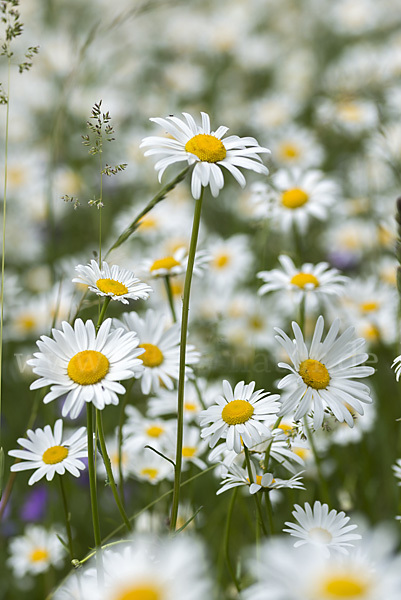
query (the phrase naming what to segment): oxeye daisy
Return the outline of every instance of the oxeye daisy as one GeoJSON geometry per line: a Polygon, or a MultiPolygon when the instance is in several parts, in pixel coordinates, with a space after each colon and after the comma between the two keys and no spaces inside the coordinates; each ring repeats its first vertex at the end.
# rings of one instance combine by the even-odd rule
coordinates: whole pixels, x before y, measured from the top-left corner
{"type": "Polygon", "coordinates": [[[101,270],[96,260],[91,260],[90,265],[79,265],[74,268],[80,275],[72,280],[74,282],[88,285],[90,290],[100,296],[107,296],[113,300],[117,300],[125,304],[130,300],[145,299],[149,298],[149,293],[153,291],[151,287],[134,276],[132,272],[115,265],[109,266],[107,262],[103,261],[101,270]]]}
{"type": "MultiPolygon", "coordinates": [[[[166,315],[158,314],[150,309],[146,313],[143,319],[133,312],[123,314],[121,321],[116,320],[116,324],[131,332],[136,332],[139,337],[139,348],[145,350],[140,358],[144,368],[142,372],[141,386],[143,394],[149,394],[152,390],[157,392],[162,384],[169,389],[173,389],[173,381],[178,380],[179,372],[179,360],[180,326],[176,324],[166,328],[166,315]]],[[[187,345],[186,352],[186,364],[193,364],[199,361],[199,354],[192,345],[187,345]]],[[[187,374],[192,373],[192,369],[187,365],[186,370],[187,374]]]]}
{"type": "Polygon", "coordinates": [[[283,529],[283,531],[299,539],[295,542],[294,547],[299,547],[309,543],[316,546],[328,557],[331,550],[337,551],[344,554],[348,554],[346,547],[353,546],[352,541],[362,538],[359,534],[349,533],[358,527],[354,524],[348,525],[350,517],[346,516],[344,512],[339,513],[334,509],[329,512],[329,508],[327,504],[322,504],[316,500],[312,508],[306,501],[304,508],[296,504],[292,513],[297,523],[285,522],[289,529],[283,529]]]}
{"type": "Polygon", "coordinates": [[[242,449],[242,443],[249,448],[262,441],[263,437],[270,436],[269,426],[273,423],[280,407],[278,395],[272,395],[268,392],[260,390],[254,392],[255,382],[247,384],[243,381],[238,383],[233,390],[228,381],[223,380],[223,395],[217,396],[215,405],[208,408],[200,414],[200,424],[203,429],[200,437],[208,439],[210,447],[214,447],[220,438],[226,439],[227,449],[240,453],[242,449]]]}
{"type": "Polygon", "coordinates": [[[232,464],[227,472],[223,474],[220,489],[215,493],[218,495],[235,487],[244,486],[249,486],[249,494],[254,494],[263,489],[279,489],[283,488],[300,489],[305,489],[302,483],[301,478],[302,473],[299,473],[287,480],[274,477],[272,473],[264,472],[258,472],[253,462],[250,462],[253,482],[250,481],[248,470],[240,467],[236,464],[232,464]]]}
{"type": "Polygon", "coordinates": [[[270,150],[259,146],[254,138],[233,136],[222,139],[229,128],[221,126],[215,131],[211,131],[209,116],[202,111],[202,126],[197,125],[192,116],[187,113],[183,113],[185,120],[172,116],[165,118],[155,118],[149,119],[162,127],[169,135],[165,137],[150,136],[143,139],[140,147],[151,148],[145,152],[145,156],[161,154],[162,158],[155,164],[155,169],[159,171],[158,176],[160,181],[166,168],[172,164],[185,161],[190,165],[194,165],[191,184],[192,195],[197,200],[200,196],[202,187],[210,186],[212,196],[217,197],[224,184],[224,179],[221,167],[225,167],[234,177],[241,186],[245,186],[245,178],[238,167],[249,169],[258,173],[268,175],[268,170],[261,162],[259,153],[270,153],[270,150]]]}
{"type": "Polygon", "coordinates": [[[53,432],[48,424],[43,429],[27,430],[28,439],[20,437],[17,441],[25,450],[9,450],[9,455],[22,460],[11,467],[11,471],[35,470],[28,482],[29,486],[35,483],[45,476],[47,480],[51,481],[56,473],[62,475],[67,471],[76,477],[80,476],[80,470],[85,469],[85,463],[78,459],[87,457],[87,449],[86,428],[82,427],[63,441],[63,421],[59,418],[55,424],[53,432]]]}
{"type": "Polygon", "coordinates": [[[25,530],[23,535],[15,537],[11,540],[9,547],[10,553],[7,563],[12,569],[16,577],[23,577],[28,574],[35,575],[45,572],[52,566],[59,568],[62,566],[65,553],[65,549],[58,538],[54,530],[49,531],[38,525],[28,525],[25,530]]]}
{"type": "MultiPolygon", "coordinates": [[[[186,272],[188,259],[188,249],[183,246],[179,246],[175,251],[170,254],[162,255],[154,259],[146,259],[140,267],[141,274],[145,276],[154,278],[178,276],[186,272]]],[[[203,275],[203,271],[207,268],[207,264],[211,260],[209,255],[206,251],[203,250],[196,252],[193,273],[198,276],[203,275]]]]}
{"type": "Polygon", "coordinates": [[[125,388],[118,382],[139,375],[143,369],[141,361],[138,357],[143,353],[143,349],[138,347],[139,340],[135,332],[126,332],[121,328],[109,332],[113,320],[105,319],[96,335],[95,326],[91,320],[84,323],[81,319],[77,319],[73,327],[67,322],[62,322],[62,330],[52,329],[53,339],[43,335],[37,344],[40,351],[34,354],[34,358],[26,362],[40,378],[31,384],[31,390],[51,385],[50,391],[43,399],[45,404],[62,396],[66,396],[62,411],[63,416],[70,414],[71,418],[77,418],[86,402],[92,402],[96,408],[102,409],[109,404],[118,404],[118,394],[125,394],[125,388]]]}
{"type": "Polygon", "coordinates": [[[294,420],[299,420],[313,408],[313,423],[316,430],[322,425],[325,408],[330,409],[338,421],[345,422],[353,428],[353,419],[349,408],[363,415],[363,403],[371,403],[369,386],[354,380],[372,375],[375,370],[371,367],[361,365],[368,359],[368,354],[357,352],[366,343],[363,338],[354,339],[356,330],[351,326],[337,338],[340,327],[339,318],[334,321],[325,339],[321,341],[325,321],[321,315],[317,321],[309,351],[306,346],[301,329],[296,322],[291,323],[296,339],[292,340],[281,330],[276,328],[277,334],[276,339],[283,347],[289,356],[292,366],[286,363],[279,363],[280,367],[287,369],[291,372],[280,381],[278,387],[283,388],[289,387],[289,394],[284,401],[279,415],[285,415],[295,409],[294,420]]]}
{"type": "Polygon", "coordinates": [[[264,284],[258,290],[258,295],[263,295],[270,292],[281,291],[289,293],[294,304],[298,306],[304,296],[307,302],[315,306],[318,297],[325,298],[329,296],[341,294],[343,285],[348,281],[348,278],[341,275],[337,269],[331,269],[328,263],[322,262],[314,265],[310,263],[305,263],[301,267],[297,268],[289,256],[285,255],[281,255],[279,259],[282,269],[274,269],[270,271],[262,271],[257,273],[257,277],[263,280],[264,284]]]}

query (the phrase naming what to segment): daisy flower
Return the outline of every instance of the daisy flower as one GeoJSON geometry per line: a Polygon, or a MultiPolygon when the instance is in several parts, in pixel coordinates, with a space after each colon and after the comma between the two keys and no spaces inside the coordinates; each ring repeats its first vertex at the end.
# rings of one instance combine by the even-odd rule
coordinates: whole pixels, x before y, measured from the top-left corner
{"type": "Polygon", "coordinates": [[[95,598],[99,600],[126,600],[130,598],[158,600],[184,599],[191,600],[204,600],[212,595],[211,585],[208,575],[208,571],[203,550],[199,543],[192,538],[181,536],[167,539],[149,535],[137,535],[124,546],[120,551],[106,550],[102,555],[104,571],[104,578],[100,585],[96,575],[83,581],[82,598],[95,598]]]}
{"type": "Polygon", "coordinates": [[[58,419],[55,424],[53,432],[50,426],[46,424],[45,429],[27,430],[28,439],[20,437],[17,441],[25,450],[11,450],[8,454],[23,461],[11,466],[11,471],[35,470],[28,482],[29,486],[35,483],[45,476],[47,480],[51,481],[56,473],[62,475],[67,471],[76,477],[80,476],[80,470],[85,469],[85,463],[78,459],[87,457],[86,427],[82,427],[73,434],[63,441],[63,419],[58,419]]]}
{"type": "MultiPolygon", "coordinates": [[[[123,431],[126,445],[130,450],[137,451],[143,449],[147,444],[161,450],[168,434],[172,427],[173,420],[151,419],[146,418],[133,406],[127,406],[125,411],[128,418],[127,422],[123,425],[123,431]]],[[[176,392],[174,393],[175,399],[175,404],[177,404],[176,392]]]]}
{"type": "MultiPolygon", "coordinates": [[[[158,314],[149,308],[143,319],[134,312],[124,314],[121,321],[115,322],[129,332],[136,332],[139,337],[139,348],[145,351],[141,357],[144,369],[138,376],[142,376],[141,383],[142,392],[147,395],[152,391],[159,391],[161,383],[170,390],[174,387],[173,381],[179,379],[180,324],[175,324],[166,328],[166,315],[158,314]]],[[[193,364],[199,361],[199,354],[192,345],[187,345],[186,352],[186,364],[193,364]]],[[[187,375],[193,372],[190,367],[186,367],[187,375]]]]}
{"type": "MultiPolygon", "coordinates": [[[[188,250],[186,247],[180,246],[170,255],[160,257],[155,259],[148,259],[143,262],[140,268],[140,272],[149,277],[155,278],[180,275],[186,272],[188,259],[188,250]]],[[[202,276],[204,271],[207,267],[210,257],[206,251],[202,250],[196,252],[193,273],[198,276],[202,276]]]]}
{"type": "Polygon", "coordinates": [[[228,449],[240,453],[242,449],[242,441],[248,448],[262,441],[263,436],[270,436],[269,424],[274,421],[279,409],[279,396],[260,390],[254,392],[255,382],[247,384],[242,381],[238,383],[233,390],[228,381],[223,380],[223,395],[219,395],[216,399],[217,404],[208,408],[200,414],[200,424],[203,429],[200,437],[208,439],[210,447],[214,447],[220,438],[224,438],[228,449]]]}
{"type": "Polygon", "coordinates": [[[302,473],[298,473],[287,480],[273,477],[273,474],[265,472],[258,473],[255,466],[251,460],[251,467],[253,483],[250,482],[248,470],[233,464],[227,472],[222,475],[221,487],[216,493],[217,496],[235,487],[244,486],[249,486],[249,493],[253,495],[262,489],[266,490],[287,488],[296,489],[305,489],[302,483],[301,478],[302,473]]]}
{"type": "Polygon", "coordinates": [[[119,382],[139,375],[143,370],[141,361],[137,357],[143,353],[143,349],[138,347],[139,340],[135,332],[125,332],[121,327],[110,333],[112,319],[106,319],[102,324],[97,334],[93,322],[89,320],[85,324],[81,319],[77,319],[73,327],[67,322],[62,322],[62,330],[52,329],[53,339],[43,335],[37,343],[40,352],[34,353],[34,358],[26,362],[40,378],[31,384],[30,389],[36,389],[50,385],[50,390],[43,401],[47,403],[61,396],[66,396],[62,411],[62,416],[70,415],[76,419],[86,402],[92,402],[97,409],[101,409],[110,404],[118,405],[118,394],[125,394],[125,389],[119,382]]]}
{"type": "Polygon", "coordinates": [[[350,517],[346,516],[344,512],[339,513],[334,509],[329,512],[329,508],[327,504],[322,504],[316,500],[312,508],[306,501],[304,508],[296,504],[292,513],[297,523],[285,522],[289,529],[283,529],[283,531],[299,539],[293,546],[297,548],[306,544],[311,544],[316,546],[328,557],[331,550],[334,550],[348,555],[348,551],[345,547],[354,545],[350,541],[361,539],[360,534],[349,533],[358,527],[354,524],[348,525],[350,517]]]}
{"type": "Polygon", "coordinates": [[[349,279],[341,275],[337,269],[331,269],[328,263],[322,262],[315,265],[308,263],[303,264],[300,268],[296,268],[290,257],[286,255],[280,255],[279,259],[282,269],[274,269],[270,271],[262,271],[257,273],[257,277],[263,280],[264,284],[258,290],[259,296],[274,291],[288,291],[292,296],[293,303],[298,306],[304,296],[312,301],[318,297],[330,296],[342,293],[342,287],[349,279]]]}
{"type": "Polygon", "coordinates": [[[322,221],[327,219],[329,207],[334,203],[338,195],[337,185],[333,181],[325,179],[323,171],[317,170],[303,171],[297,167],[291,170],[280,169],[272,176],[272,185],[275,189],[275,193],[266,189],[266,193],[271,195],[269,215],[272,219],[284,232],[288,232],[294,224],[301,232],[305,232],[310,218],[314,217],[322,221]]]}
{"type": "Polygon", "coordinates": [[[35,575],[42,573],[48,570],[51,565],[58,568],[62,566],[65,553],[65,550],[54,531],[49,531],[38,525],[28,525],[25,529],[24,534],[13,538],[9,544],[10,556],[7,561],[8,566],[12,568],[16,577],[21,578],[28,574],[35,575]]]}
{"type": "Polygon", "coordinates": [[[298,420],[308,413],[313,406],[313,422],[315,430],[323,424],[324,409],[329,408],[339,422],[345,422],[353,428],[353,419],[349,408],[363,415],[363,403],[371,403],[370,390],[365,384],[353,380],[374,374],[373,367],[361,366],[368,358],[368,354],[357,352],[366,343],[363,338],[354,339],[355,330],[351,326],[337,338],[340,326],[340,319],[335,319],[324,341],[321,341],[325,321],[321,315],[317,321],[309,351],[306,346],[301,329],[294,321],[292,326],[295,337],[293,341],[281,330],[276,328],[277,334],[276,339],[283,347],[289,356],[292,366],[286,363],[279,363],[279,366],[290,371],[279,383],[279,389],[289,387],[291,392],[283,403],[279,415],[286,415],[296,408],[294,420],[298,420]]]}
{"type": "Polygon", "coordinates": [[[174,477],[174,473],[172,464],[164,458],[147,448],[141,452],[137,452],[129,466],[129,473],[141,481],[145,481],[154,485],[165,479],[171,479],[174,477]]]}
{"type": "Polygon", "coordinates": [[[279,166],[290,168],[294,167],[307,168],[320,166],[324,158],[324,152],[322,147],[318,143],[313,132],[307,129],[291,125],[285,127],[272,137],[271,145],[273,161],[279,166]]]}
{"type": "Polygon", "coordinates": [[[101,270],[96,260],[91,260],[90,265],[78,265],[75,268],[79,276],[73,279],[72,282],[88,285],[90,290],[100,296],[107,296],[113,300],[117,300],[127,305],[129,300],[146,299],[149,297],[149,293],[153,291],[150,286],[136,278],[133,273],[116,265],[109,266],[107,262],[103,261],[101,270]]]}
{"type": "Polygon", "coordinates": [[[254,138],[233,136],[222,139],[229,128],[221,126],[215,131],[210,130],[210,117],[202,111],[202,126],[197,125],[192,116],[187,113],[183,113],[185,120],[172,116],[165,118],[155,118],[149,119],[164,128],[169,136],[163,137],[152,136],[144,138],[140,147],[151,148],[145,152],[145,156],[161,154],[162,158],[155,164],[155,169],[159,171],[158,176],[160,181],[166,168],[175,163],[184,161],[194,166],[192,173],[191,187],[192,195],[196,200],[201,196],[201,188],[210,185],[212,196],[217,197],[224,184],[224,179],[221,167],[225,167],[234,177],[241,186],[245,186],[245,178],[238,167],[249,169],[260,174],[268,175],[268,169],[262,164],[258,154],[271,152],[267,149],[259,146],[254,138]]]}

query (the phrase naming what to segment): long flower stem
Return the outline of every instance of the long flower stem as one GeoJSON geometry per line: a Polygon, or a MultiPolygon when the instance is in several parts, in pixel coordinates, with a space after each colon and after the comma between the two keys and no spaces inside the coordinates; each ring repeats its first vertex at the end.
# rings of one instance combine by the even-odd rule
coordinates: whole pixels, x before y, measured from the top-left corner
{"type": "Polygon", "coordinates": [[[313,435],[308,424],[307,420],[307,416],[305,416],[304,421],[305,429],[307,433],[307,438],[310,444],[311,449],[314,457],[320,485],[322,497],[324,501],[330,504],[330,495],[326,480],[323,475],[321,467],[321,461],[314,442],[313,435]]]}
{"type": "MultiPolygon", "coordinates": [[[[264,535],[268,536],[268,533],[265,525],[263,516],[262,509],[259,496],[258,497],[257,493],[253,495],[255,500],[256,508],[257,510],[259,523],[264,535]]],[[[251,462],[248,448],[244,445],[245,456],[248,473],[250,484],[254,483],[253,474],[251,467],[251,462]]]]}
{"type": "Polygon", "coordinates": [[[226,524],[224,538],[224,550],[227,566],[233,581],[239,593],[241,589],[236,576],[235,570],[232,565],[229,552],[229,537],[233,510],[238,490],[238,488],[235,488],[232,494],[227,514],[226,524]]]}
{"type": "Polygon", "coordinates": [[[125,507],[124,485],[123,464],[123,453],[122,449],[123,443],[123,429],[125,412],[125,408],[127,404],[129,395],[133,386],[134,380],[131,380],[130,384],[127,387],[126,393],[123,397],[120,408],[120,412],[118,430],[118,460],[119,482],[119,486],[120,496],[123,506],[125,507]]]}
{"type": "Polygon", "coordinates": [[[163,279],[164,279],[165,286],[169,304],[173,321],[174,323],[177,322],[177,319],[175,310],[174,301],[171,284],[170,276],[166,275],[163,279]]]}
{"type": "Polygon", "coordinates": [[[92,411],[93,411],[92,403],[87,403],[87,429],[88,451],[88,466],[90,486],[90,492],[92,516],[93,528],[95,543],[97,549],[101,544],[101,540],[99,516],[97,499],[95,467],[94,462],[94,454],[93,415],[92,411]]]}
{"type": "Polygon", "coordinates": [[[107,474],[110,486],[117,506],[121,516],[129,532],[132,531],[132,527],[124,509],[123,505],[119,496],[117,488],[112,470],[110,459],[108,455],[104,435],[102,417],[102,412],[97,409],[96,412],[96,416],[98,428],[98,433],[103,459],[107,474]]]}
{"type": "Polygon", "coordinates": [[[111,300],[111,298],[110,297],[106,297],[102,307],[101,311],[99,315],[98,322],[96,327],[96,331],[98,331],[103,321],[108,307],[111,300]]]}
{"type": "Polygon", "coordinates": [[[71,529],[71,513],[69,512],[66,492],[63,480],[63,478],[60,474],[58,477],[60,484],[60,488],[62,500],[63,508],[64,509],[66,526],[68,542],[69,551],[71,560],[75,559],[74,558],[73,545],[73,541],[71,529]]]}
{"type": "Polygon", "coordinates": [[[202,187],[201,197],[195,203],[195,209],[191,237],[187,267],[184,286],[184,290],[181,325],[180,354],[178,392],[177,431],[177,438],[175,468],[173,500],[170,523],[170,531],[174,532],[176,528],[179,501],[182,461],[183,429],[184,415],[184,392],[185,372],[186,350],[189,308],[190,295],[192,278],[200,221],[204,188],[202,187]]]}

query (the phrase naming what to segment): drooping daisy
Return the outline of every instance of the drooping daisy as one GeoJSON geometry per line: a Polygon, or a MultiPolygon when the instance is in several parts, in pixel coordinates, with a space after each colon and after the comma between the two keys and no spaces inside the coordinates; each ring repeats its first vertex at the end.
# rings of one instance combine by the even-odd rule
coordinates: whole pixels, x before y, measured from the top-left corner
{"type": "Polygon", "coordinates": [[[330,551],[337,551],[348,555],[347,547],[353,546],[352,541],[362,538],[359,534],[349,533],[356,529],[358,525],[352,524],[348,525],[350,517],[346,516],[344,512],[339,513],[333,509],[329,512],[329,508],[327,504],[322,504],[316,500],[312,508],[306,501],[304,508],[296,504],[292,513],[297,523],[284,522],[290,528],[282,530],[300,539],[294,543],[294,547],[299,547],[308,544],[316,545],[326,556],[330,556],[330,551]]]}
{"type": "Polygon", "coordinates": [[[63,421],[59,418],[55,424],[53,432],[48,424],[43,429],[27,430],[28,439],[20,437],[17,441],[25,450],[11,450],[8,454],[23,461],[11,466],[11,471],[36,470],[30,478],[27,484],[32,485],[45,476],[47,480],[51,481],[56,473],[62,475],[67,471],[76,477],[80,476],[80,470],[85,469],[85,463],[78,459],[87,457],[87,449],[86,428],[82,427],[73,434],[63,441],[63,421]]]}
{"type": "Polygon", "coordinates": [[[209,444],[212,449],[220,438],[226,439],[227,449],[240,453],[242,449],[241,439],[248,448],[262,441],[263,436],[270,436],[269,424],[273,423],[279,409],[279,396],[260,390],[254,392],[255,382],[247,384],[242,381],[238,383],[233,390],[228,381],[223,380],[223,394],[216,397],[216,405],[210,407],[200,414],[200,424],[202,428],[201,437],[208,439],[209,444]]]}
{"type": "Polygon", "coordinates": [[[110,333],[112,319],[106,319],[102,324],[97,334],[93,322],[89,320],[85,324],[81,319],[77,319],[73,327],[66,322],[62,322],[62,330],[52,329],[53,339],[43,335],[37,343],[40,352],[35,353],[34,358],[28,361],[34,372],[41,377],[30,385],[32,390],[51,385],[50,391],[42,400],[47,403],[61,396],[67,395],[62,410],[63,417],[69,414],[76,419],[86,402],[92,402],[96,408],[102,409],[109,404],[118,404],[118,394],[125,393],[125,389],[119,381],[137,376],[143,371],[142,362],[137,358],[143,353],[143,349],[138,347],[139,339],[134,331],[125,332],[121,327],[110,333]]]}
{"type": "Polygon", "coordinates": [[[28,574],[34,575],[45,572],[52,566],[58,568],[62,566],[65,553],[65,549],[58,538],[54,530],[48,531],[41,526],[37,525],[28,525],[25,529],[24,534],[13,538],[10,543],[9,547],[10,553],[7,563],[13,570],[16,577],[23,577],[28,574]]]}
{"type": "Polygon", "coordinates": [[[303,171],[297,167],[292,170],[279,169],[272,177],[272,184],[275,188],[275,192],[266,189],[266,193],[270,195],[271,199],[269,210],[269,214],[275,225],[286,232],[295,224],[302,233],[306,231],[310,218],[314,217],[322,221],[327,219],[329,207],[334,203],[338,195],[337,185],[331,180],[326,179],[324,173],[319,170],[313,170],[303,171]]]}
{"type": "Polygon", "coordinates": [[[214,132],[210,128],[210,119],[208,115],[202,112],[202,126],[197,125],[192,116],[187,113],[183,113],[185,120],[172,116],[165,118],[155,118],[149,119],[164,128],[169,136],[163,137],[152,136],[144,138],[140,147],[151,148],[145,152],[145,156],[161,154],[162,158],[155,164],[155,169],[159,171],[158,176],[160,181],[166,168],[172,164],[184,161],[194,166],[192,174],[191,189],[193,197],[199,199],[201,192],[201,188],[210,185],[212,196],[217,197],[224,184],[224,180],[221,167],[225,167],[234,177],[241,186],[245,186],[245,178],[238,167],[249,169],[261,174],[268,175],[268,170],[261,162],[259,153],[271,153],[268,149],[259,146],[254,138],[246,137],[230,136],[222,140],[229,128],[221,126],[214,132]]]}
{"type": "MultiPolygon", "coordinates": [[[[157,314],[150,308],[145,314],[144,318],[139,317],[136,312],[125,313],[120,321],[116,320],[116,324],[123,327],[127,332],[136,332],[139,337],[139,348],[145,350],[141,357],[144,368],[142,373],[141,386],[144,394],[159,390],[161,383],[169,389],[173,389],[173,381],[179,379],[179,360],[180,326],[176,324],[166,328],[166,316],[162,314],[157,314]]],[[[187,345],[186,352],[186,365],[195,364],[199,359],[199,354],[192,345],[187,345]]],[[[186,370],[187,375],[192,373],[192,369],[187,365],[186,370]]]]}
{"type": "Polygon", "coordinates": [[[258,294],[261,295],[274,291],[280,291],[282,290],[290,292],[294,304],[298,306],[304,296],[308,303],[312,302],[314,307],[318,296],[323,297],[341,294],[343,285],[348,281],[348,278],[341,275],[337,269],[331,269],[328,263],[322,262],[315,265],[308,263],[303,264],[300,268],[296,268],[290,257],[286,255],[280,255],[279,259],[282,269],[274,269],[270,271],[262,271],[257,273],[257,277],[263,280],[264,284],[258,289],[258,294]]]}
{"type": "Polygon", "coordinates": [[[100,296],[105,296],[109,297],[113,300],[117,300],[125,304],[130,300],[145,299],[149,298],[149,293],[153,291],[150,286],[136,278],[133,273],[116,265],[109,266],[107,262],[103,261],[101,270],[96,260],[91,260],[90,265],[79,265],[74,268],[80,275],[72,280],[74,282],[88,285],[90,290],[100,296]]]}
{"type": "Polygon", "coordinates": [[[363,338],[355,339],[355,330],[351,326],[337,338],[340,327],[340,319],[335,319],[324,341],[321,341],[324,327],[324,318],[319,315],[309,351],[306,346],[301,329],[294,321],[292,326],[295,337],[293,341],[281,330],[276,328],[278,334],[276,338],[286,351],[293,366],[286,363],[279,363],[279,366],[290,371],[279,383],[279,389],[289,387],[290,394],[283,403],[279,415],[286,415],[296,408],[293,420],[299,420],[313,408],[313,421],[315,430],[322,425],[325,408],[329,408],[340,423],[344,421],[353,428],[353,417],[348,407],[363,415],[363,403],[371,403],[369,386],[354,380],[372,375],[375,370],[371,367],[361,365],[368,359],[368,354],[357,352],[366,343],[363,338]]]}
{"type": "Polygon", "coordinates": [[[106,550],[103,554],[104,579],[99,582],[97,577],[88,578],[88,584],[83,580],[82,599],[89,598],[95,598],[99,600],[127,600],[131,599],[152,600],[169,600],[173,599],[202,600],[212,596],[212,590],[203,549],[199,543],[191,537],[185,536],[179,536],[167,539],[149,535],[137,535],[119,550],[106,550]]]}

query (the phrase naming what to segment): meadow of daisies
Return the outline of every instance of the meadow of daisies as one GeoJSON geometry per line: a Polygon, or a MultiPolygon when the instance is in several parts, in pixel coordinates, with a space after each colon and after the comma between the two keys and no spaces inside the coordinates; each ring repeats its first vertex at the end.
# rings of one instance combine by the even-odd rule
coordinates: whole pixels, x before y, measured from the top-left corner
{"type": "Polygon", "coordinates": [[[401,123],[401,0],[219,0],[119,0],[1,0],[1,60],[0,71],[2,195],[0,521],[0,600],[202,600],[206,598],[250,600],[399,600],[401,585],[401,390],[401,344],[397,266],[401,256],[401,123]]]}

